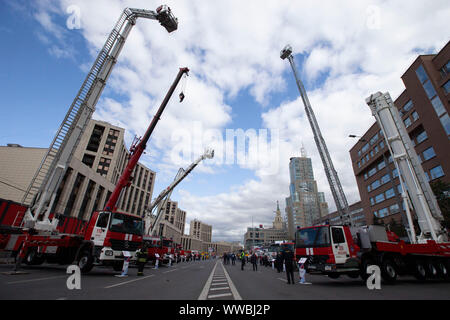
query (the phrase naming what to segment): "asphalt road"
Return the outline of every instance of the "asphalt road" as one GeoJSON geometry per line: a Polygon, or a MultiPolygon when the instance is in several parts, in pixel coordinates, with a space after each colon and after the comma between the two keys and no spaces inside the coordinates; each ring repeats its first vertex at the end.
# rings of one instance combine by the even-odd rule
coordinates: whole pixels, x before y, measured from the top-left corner
{"type": "MultiPolygon", "coordinates": [[[[114,277],[120,273],[108,268],[96,267],[88,274],[81,276],[81,290],[69,290],[66,284],[69,274],[65,274],[67,266],[44,265],[40,266],[24,266],[21,270],[25,274],[11,275],[7,273],[12,270],[12,265],[0,265],[0,300],[107,300],[111,299],[120,300],[310,300],[391,300],[395,299],[408,300],[450,300],[450,282],[443,282],[432,280],[422,283],[410,277],[401,277],[394,286],[382,283],[381,290],[369,290],[361,280],[344,277],[333,279],[320,275],[307,275],[307,285],[288,285],[285,273],[278,273],[270,267],[258,266],[258,271],[252,271],[251,264],[247,264],[242,272],[240,262],[235,265],[223,265],[221,260],[209,260],[205,261],[187,262],[175,264],[171,267],[163,266],[156,270],[149,266],[145,270],[143,277],[136,277],[137,268],[129,268],[129,276],[125,278],[114,277]]],[[[293,274],[298,280],[298,273],[293,274]]]]}

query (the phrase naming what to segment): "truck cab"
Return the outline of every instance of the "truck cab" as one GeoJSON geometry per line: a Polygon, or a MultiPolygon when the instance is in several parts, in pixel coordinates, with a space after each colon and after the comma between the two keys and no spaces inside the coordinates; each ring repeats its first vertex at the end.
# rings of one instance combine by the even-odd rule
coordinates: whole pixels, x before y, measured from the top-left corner
{"type": "Polygon", "coordinates": [[[79,260],[79,265],[82,270],[86,272],[91,269],[94,264],[111,265],[117,270],[121,270],[124,258],[124,252],[129,252],[134,261],[136,251],[142,244],[143,223],[141,217],[119,212],[100,211],[94,212],[87,226],[84,236],[84,245],[80,247],[79,260]]]}
{"type": "Polygon", "coordinates": [[[354,242],[348,226],[334,226],[324,225],[298,229],[295,235],[295,249],[297,259],[304,257],[308,258],[306,266],[308,272],[314,273],[315,272],[327,274],[332,277],[343,273],[353,275],[359,274],[359,260],[357,255],[359,251],[359,247],[354,242]]]}

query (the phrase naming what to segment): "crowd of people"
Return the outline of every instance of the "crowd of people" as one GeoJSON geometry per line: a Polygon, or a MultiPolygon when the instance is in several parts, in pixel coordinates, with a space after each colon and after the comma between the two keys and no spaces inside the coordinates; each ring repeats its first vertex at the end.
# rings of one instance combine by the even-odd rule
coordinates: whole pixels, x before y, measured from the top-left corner
{"type": "Polygon", "coordinates": [[[300,278],[299,283],[305,283],[305,278],[304,265],[300,260],[296,261],[294,252],[288,249],[286,249],[277,253],[277,254],[274,258],[264,254],[258,254],[255,252],[246,253],[245,251],[241,251],[237,254],[229,252],[225,252],[222,257],[224,265],[236,265],[236,260],[240,260],[241,264],[241,270],[245,270],[245,264],[251,263],[253,272],[258,270],[258,265],[265,267],[271,267],[277,270],[278,273],[286,272],[287,284],[295,284],[294,271],[298,267],[300,278]]]}

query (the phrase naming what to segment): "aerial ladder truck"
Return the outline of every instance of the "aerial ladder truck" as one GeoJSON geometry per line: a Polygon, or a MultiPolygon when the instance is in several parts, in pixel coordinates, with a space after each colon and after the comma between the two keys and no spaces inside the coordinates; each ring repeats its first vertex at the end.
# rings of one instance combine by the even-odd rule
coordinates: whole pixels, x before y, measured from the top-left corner
{"type": "Polygon", "coordinates": [[[366,269],[370,264],[379,266],[382,278],[389,283],[394,283],[399,275],[413,275],[419,280],[423,281],[427,279],[449,279],[450,263],[450,244],[447,231],[442,226],[443,217],[434,195],[431,189],[403,122],[389,94],[378,92],[365,99],[381,130],[398,173],[408,224],[409,241],[402,240],[393,232],[386,230],[384,226],[371,225],[357,228],[353,227],[336,225],[316,226],[297,230],[296,237],[296,256],[308,258],[307,268],[308,272],[325,274],[332,278],[336,278],[344,274],[354,278],[360,277],[365,280],[369,276],[366,269]],[[413,219],[412,211],[415,212],[421,233],[416,235],[413,219]]]}
{"type": "MultiPolygon", "coordinates": [[[[55,262],[66,264],[77,260],[83,272],[88,272],[93,266],[95,258],[102,254],[109,259],[102,261],[115,263],[121,259],[114,256],[114,250],[105,251],[106,243],[113,246],[114,238],[123,238],[117,245],[131,251],[135,248],[127,248],[129,242],[142,237],[142,233],[138,232],[139,219],[124,215],[116,217],[116,230],[111,232],[110,241],[106,241],[110,232],[106,228],[113,229],[114,216],[109,222],[109,215],[94,213],[84,231],[81,235],[57,233],[58,216],[52,213],[54,207],[57,191],[68,168],[77,146],[95,110],[96,105],[128,36],[138,18],[157,20],[169,33],[175,31],[178,27],[178,22],[167,5],[162,5],[154,11],[130,8],[125,8],[106,41],[68,111],[28,188],[21,203],[28,208],[20,227],[21,233],[10,236],[4,249],[12,251],[17,255],[16,270],[24,257],[29,264],[42,263],[45,258],[49,262],[55,262]],[[130,230],[121,229],[117,226],[127,224],[130,230]],[[95,243],[103,241],[103,246],[95,243]]],[[[116,190],[107,205],[108,209],[113,209],[117,200],[118,188],[123,189],[124,180],[129,178],[129,172],[125,172],[116,190]]],[[[143,151],[139,150],[134,152],[128,167],[133,165],[143,151]]],[[[186,73],[188,69],[180,69],[176,82],[181,78],[181,74],[186,73]]],[[[167,95],[162,105],[167,102],[171,95],[167,95]]],[[[159,118],[160,114],[152,123],[153,128],[159,118]]],[[[145,142],[141,141],[141,147],[145,147],[145,142]]]]}
{"type": "Polygon", "coordinates": [[[160,222],[163,215],[163,210],[165,209],[173,191],[177,185],[189,175],[200,162],[206,159],[212,159],[214,156],[214,150],[208,149],[190,165],[186,169],[180,168],[171,184],[159,194],[157,198],[147,207],[144,213],[144,220],[145,230],[143,239],[148,245],[149,260],[154,260],[156,251],[164,260],[169,254],[173,254],[169,239],[165,241],[162,236],[163,226],[160,222]]]}

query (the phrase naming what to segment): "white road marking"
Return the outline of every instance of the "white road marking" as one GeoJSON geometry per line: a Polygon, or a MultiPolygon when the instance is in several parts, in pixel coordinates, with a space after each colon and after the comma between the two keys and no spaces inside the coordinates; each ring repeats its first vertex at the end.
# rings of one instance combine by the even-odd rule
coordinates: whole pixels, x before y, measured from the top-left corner
{"type": "Polygon", "coordinates": [[[209,289],[211,285],[214,274],[215,271],[218,263],[218,261],[217,261],[206,283],[205,284],[199,297],[198,300],[206,300],[209,289]]]}
{"type": "Polygon", "coordinates": [[[224,271],[226,277],[227,277],[229,284],[231,290],[234,298],[234,300],[242,300],[242,299],[233,283],[228,273],[223,265],[222,266],[222,267],[224,271]]]}
{"type": "Polygon", "coordinates": [[[231,287],[226,286],[228,287],[213,288],[210,289],[210,291],[214,291],[219,290],[229,289],[231,287]]]}
{"type": "Polygon", "coordinates": [[[117,284],[105,287],[105,289],[111,288],[119,286],[133,282],[146,279],[147,278],[149,278],[155,276],[154,274],[152,275],[151,275],[140,278],[128,281],[119,283],[117,284]]]}
{"type": "Polygon", "coordinates": [[[7,284],[15,284],[31,282],[47,280],[53,279],[64,278],[68,277],[70,275],[65,275],[63,276],[58,276],[43,278],[34,279],[24,280],[12,282],[8,282],[7,284]]]}
{"type": "Polygon", "coordinates": [[[177,271],[177,269],[173,269],[168,271],[163,272],[163,273],[167,273],[175,271],[177,271]]]}
{"type": "Polygon", "coordinates": [[[223,297],[228,296],[232,296],[232,293],[223,293],[225,294],[210,295],[209,294],[208,299],[213,298],[223,297]]]}
{"type": "Polygon", "coordinates": [[[278,278],[276,279],[281,280],[283,281],[286,282],[288,281],[286,279],[278,278]]]}

